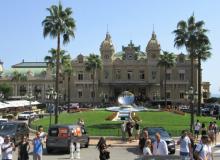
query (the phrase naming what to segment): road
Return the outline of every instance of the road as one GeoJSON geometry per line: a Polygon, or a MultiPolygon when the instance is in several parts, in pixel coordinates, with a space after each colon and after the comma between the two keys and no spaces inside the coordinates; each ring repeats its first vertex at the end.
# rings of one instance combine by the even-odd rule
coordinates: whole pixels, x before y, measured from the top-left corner
{"type": "MultiPolygon", "coordinates": [[[[111,147],[109,149],[111,153],[111,159],[114,160],[136,160],[140,158],[141,157],[138,153],[138,152],[137,148],[131,147],[111,147]]],[[[82,148],[80,153],[81,155],[81,160],[99,160],[99,152],[96,148],[95,146],[89,146],[89,148],[82,148]]],[[[70,155],[68,154],[56,151],[49,155],[48,155],[45,150],[45,154],[43,155],[43,159],[46,160],[66,160],[70,159],[70,155]]],[[[216,160],[220,159],[220,145],[217,145],[217,146],[213,148],[214,154],[214,160],[216,160]]],[[[13,159],[17,159],[17,154],[15,151],[13,159]]],[[[179,155],[179,150],[177,147],[176,155],[179,155]]],[[[30,152],[30,160],[33,160],[32,155],[30,152]]],[[[32,152],[32,149],[31,150],[32,152]]]]}

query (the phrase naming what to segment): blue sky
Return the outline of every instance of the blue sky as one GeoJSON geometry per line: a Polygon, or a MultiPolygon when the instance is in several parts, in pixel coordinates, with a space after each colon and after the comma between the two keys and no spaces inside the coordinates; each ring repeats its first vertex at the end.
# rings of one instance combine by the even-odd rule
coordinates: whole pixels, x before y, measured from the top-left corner
{"type": "MultiPolygon", "coordinates": [[[[210,1],[206,0],[187,0],[183,1],[171,0],[156,0],[152,1],[148,0],[60,0],[65,7],[72,7],[73,11],[73,16],[76,22],[75,38],[67,45],[61,47],[70,52],[73,59],[80,53],[87,55],[90,53],[95,53],[99,54],[99,47],[106,34],[107,25],[117,52],[120,51],[122,45],[127,45],[131,39],[137,45],[141,45],[141,50],[144,50],[151,36],[154,23],[154,29],[156,33],[162,49],[176,53],[185,52],[185,49],[179,50],[173,47],[174,36],[171,32],[175,29],[178,21],[185,20],[194,13],[197,21],[204,20],[206,24],[205,26],[209,31],[208,35],[212,44],[212,57],[207,62],[203,63],[203,81],[211,81],[211,90],[212,94],[219,94],[220,82],[220,78],[217,71],[220,66],[219,59],[220,61],[220,46],[219,42],[220,34],[218,30],[220,26],[219,18],[220,14],[219,5],[220,7],[220,0],[214,0],[210,1]]],[[[21,62],[23,58],[26,61],[43,61],[43,59],[48,53],[48,49],[56,47],[56,41],[49,38],[44,39],[42,35],[42,21],[48,13],[45,9],[53,4],[58,4],[59,0],[1,0],[0,21],[1,19],[0,32],[0,58],[4,63],[4,67],[8,68],[12,65],[21,62]]]]}

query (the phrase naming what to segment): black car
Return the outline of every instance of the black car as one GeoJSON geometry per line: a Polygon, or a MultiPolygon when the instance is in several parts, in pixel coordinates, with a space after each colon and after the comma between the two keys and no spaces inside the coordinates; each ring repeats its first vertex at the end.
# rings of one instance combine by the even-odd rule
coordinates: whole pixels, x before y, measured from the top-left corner
{"type": "Polygon", "coordinates": [[[15,144],[16,145],[21,142],[23,136],[27,136],[28,138],[29,134],[29,129],[26,123],[24,122],[16,121],[13,121],[9,122],[4,122],[0,124],[0,136],[4,137],[4,136],[8,135],[10,136],[12,140],[15,144]]]}
{"type": "Polygon", "coordinates": [[[160,133],[161,139],[165,140],[167,144],[168,148],[169,154],[175,154],[175,142],[171,137],[170,135],[164,128],[160,127],[146,127],[145,129],[144,127],[141,133],[142,136],[143,132],[143,131],[147,130],[148,132],[149,138],[151,139],[152,143],[155,141],[155,135],[156,133],[160,133]]]}

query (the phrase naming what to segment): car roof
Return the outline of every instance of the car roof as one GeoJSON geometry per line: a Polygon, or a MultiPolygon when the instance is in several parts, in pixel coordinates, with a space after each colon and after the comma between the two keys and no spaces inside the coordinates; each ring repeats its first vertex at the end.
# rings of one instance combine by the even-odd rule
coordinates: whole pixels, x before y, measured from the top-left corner
{"type": "Polygon", "coordinates": [[[10,121],[2,123],[3,124],[26,124],[26,122],[18,121],[10,121]]]}
{"type": "Polygon", "coordinates": [[[73,128],[80,127],[80,125],[70,124],[56,124],[58,125],[53,125],[50,127],[48,128],[60,128],[64,127],[69,128],[73,128]]]}

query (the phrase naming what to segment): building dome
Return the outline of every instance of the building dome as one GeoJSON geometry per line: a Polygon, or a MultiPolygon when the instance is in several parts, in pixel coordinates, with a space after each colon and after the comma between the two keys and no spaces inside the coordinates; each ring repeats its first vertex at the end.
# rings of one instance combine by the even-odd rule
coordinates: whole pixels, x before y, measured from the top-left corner
{"type": "Polygon", "coordinates": [[[100,50],[114,50],[114,48],[111,38],[110,34],[107,32],[106,35],[105,40],[101,43],[100,50]]]}
{"type": "Polygon", "coordinates": [[[156,35],[154,31],[153,30],[152,36],[150,40],[147,45],[146,50],[146,51],[151,50],[160,50],[160,45],[157,40],[156,37],[156,35]]]}

